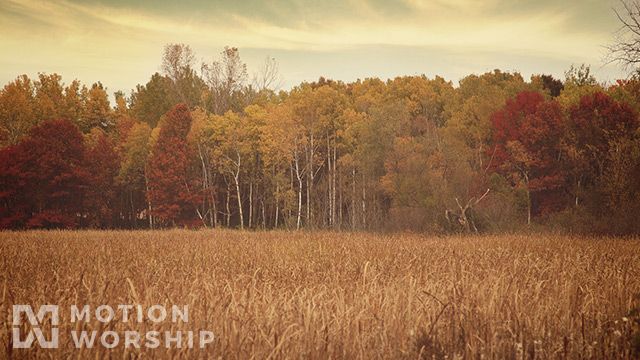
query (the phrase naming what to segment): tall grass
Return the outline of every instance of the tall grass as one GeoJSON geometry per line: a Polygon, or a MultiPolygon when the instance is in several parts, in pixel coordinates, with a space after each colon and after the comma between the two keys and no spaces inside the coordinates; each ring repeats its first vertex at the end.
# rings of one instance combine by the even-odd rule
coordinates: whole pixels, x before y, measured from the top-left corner
{"type": "Polygon", "coordinates": [[[308,358],[313,359],[336,358],[519,358],[630,358],[633,338],[638,329],[629,313],[640,304],[640,241],[636,239],[598,238],[586,239],[558,236],[429,237],[411,234],[380,235],[366,234],[200,231],[66,231],[0,232],[0,357],[81,358],[222,358],[229,359],[308,358]],[[210,330],[216,335],[213,343],[203,348],[125,348],[123,342],[116,348],[76,349],[69,335],[70,330],[125,331],[187,331],[210,330]],[[60,349],[13,349],[11,341],[11,313],[13,304],[60,304],[60,349]],[[145,317],[144,323],[123,322],[121,314],[109,323],[98,322],[93,315],[89,323],[68,321],[70,305],[89,306],[129,304],[189,306],[189,321],[154,323],[145,317]]]}

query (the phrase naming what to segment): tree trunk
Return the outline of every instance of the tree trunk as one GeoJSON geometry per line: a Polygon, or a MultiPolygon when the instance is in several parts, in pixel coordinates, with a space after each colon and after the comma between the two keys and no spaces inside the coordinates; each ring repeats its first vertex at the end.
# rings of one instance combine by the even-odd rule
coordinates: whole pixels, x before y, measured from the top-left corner
{"type": "Polygon", "coordinates": [[[306,178],[307,187],[306,185],[306,201],[307,199],[306,206],[306,210],[307,226],[309,226],[311,215],[311,210],[310,205],[311,207],[310,196],[310,180],[308,175],[306,178]]]}
{"type": "Polygon", "coordinates": [[[331,171],[332,167],[331,166],[331,153],[330,138],[327,133],[327,152],[328,154],[327,159],[327,163],[329,171],[327,184],[328,184],[328,212],[327,220],[329,228],[331,228],[333,224],[332,223],[332,192],[331,171]]]}
{"type": "Polygon", "coordinates": [[[239,181],[239,171],[234,177],[236,190],[238,206],[239,207],[240,225],[240,229],[243,230],[244,228],[244,220],[242,204],[240,188],[239,181]]]}
{"type": "Polygon", "coordinates": [[[248,227],[250,230],[252,226],[253,210],[253,181],[251,181],[249,185],[250,185],[249,202],[249,210],[248,223],[248,227]]]}
{"type": "Polygon", "coordinates": [[[362,181],[362,228],[365,229],[367,224],[366,223],[366,198],[365,179],[364,174],[363,172],[362,181]]]}
{"type": "Polygon", "coordinates": [[[230,208],[230,193],[229,188],[227,185],[226,202],[226,216],[227,228],[230,227],[230,215],[231,217],[230,208]]]}
{"type": "Polygon", "coordinates": [[[484,199],[489,193],[491,189],[487,189],[485,193],[479,198],[474,197],[470,198],[463,207],[456,196],[455,200],[460,210],[460,220],[464,226],[466,233],[471,233],[471,225],[477,235],[478,230],[474,222],[467,217],[466,211],[474,206],[484,199]]]}
{"type": "Polygon", "coordinates": [[[307,227],[314,226],[314,218],[312,197],[313,193],[313,189],[315,178],[314,162],[315,154],[315,147],[314,134],[312,129],[310,136],[310,145],[308,164],[309,172],[307,176],[307,227]]]}
{"type": "MultiPolygon", "coordinates": [[[[153,219],[152,214],[152,206],[150,201],[148,200],[147,199],[148,209],[148,216],[150,229],[153,229],[154,227],[153,219]]],[[[149,190],[148,185],[146,185],[146,191],[148,192],[149,190]]]]}
{"type": "Polygon", "coordinates": [[[525,178],[527,190],[527,224],[530,225],[531,219],[531,199],[529,187],[529,178],[527,172],[523,172],[525,178]]]}
{"type": "Polygon", "coordinates": [[[343,225],[343,191],[342,186],[339,193],[339,228],[342,229],[343,225]]]}
{"type": "Polygon", "coordinates": [[[262,229],[263,231],[266,230],[266,212],[264,199],[261,203],[262,207],[262,220],[263,218],[262,225],[262,229]]]}
{"type": "Polygon", "coordinates": [[[353,179],[352,184],[352,192],[353,190],[352,196],[351,213],[352,211],[351,218],[351,225],[352,231],[355,230],[356,224],[356,196],[357,198],[356,183],[357,178],[356,175],[356,171],[355,166],[352,170],[352,175],[353,179]]]}
{"type": "MultiPolygon", "coordinates": [[[[274,228],[277,228],[278,226],[279,205],[279,201],[276,197],[275,206],[275,222],[274,228]]],[[[276,194],[279,194],[279,184],[277,184],[276,187],[276,194]]]]}
{"type": "MultiPolygon", "coordinates": [[[[206,166],[202,148],[199,142],[198,141],[197,147],[198,145],[198,154],[201,161],[202,171],[202,187],[206,194],[209,186],[209,184],[207,166],[206,166]]],[[[206,218],[206,214],[205,209],[206,207],[206,201],[203,202],[203,207],[202,211],[205,215],[206,218]]],[[[205,218],[203,222],[207,220],[205,218]]]]}
{"type": "Polygon", "coordinates": [[[528,200],[527,209],[527,224],[530,225],[531,221],[531,198],[529,189],[527,187],[527,202],[528,200]]]}
{"type": "Polygon", "coordinates": [[[213,215],[212,219],[213,223],[212,227],[217,228],[218,224],[218,214],[216,201],[215,196],[214,188],[213,186],[214,182],[214,178],[210,177],[211,181],[210,185],[212,185],[209,187],[211,202],[212,200],[213,215]]]}
{"type": "Polygon", "coordinates": [[[297,155],[294,160],[295,166],[296,177],[298,182],[298,204],[297,221],[296,230],[299,231],[300,229],[301,224],[302,206],[302,198],[303,186],[302,175],[300,171],[299,162],[299,158],[298,160],[297,155]]]}
{"type": "Polygon", "coordinates": [[[134,195],[130,192],[129,191],[129,196],[131,208],[130,218],[132,227],[134,229],[138,228],[137,227],[137,218],[135,208],[134,199],[134,195]]]}
{"type": "Polygon", "coordinates": [[[456,202],[460,210],[460,217],[462,224],[465,228],[465,233],[470,233],[471,231],[468,219],[466,214],[466,210],[467,210],[469,206],[469,202],[463,207],[460,203],[457,197],[455,198],[456,202]]]}
{"type": "Polygon", "coordinates": [[[298,208],[297,225],[296,230],[300,230],[301,221],[302,205],[302,179],[298,179],[299,184],[298,199],[298,208]]]}
{"type": "Polygon", "coordinates": [[[335,228],[336,218],[336,197],[337,199],[336,192],[337,191],[336,184],[336,178],[337,174],[336,173],[337,151],[337,145],[334,139],[333,159],[332,166],[333,164],[333,169],[332,174],[333,172],[332,181],[332,211],[331,216],[332,220],[332,224],[335,228]]]}

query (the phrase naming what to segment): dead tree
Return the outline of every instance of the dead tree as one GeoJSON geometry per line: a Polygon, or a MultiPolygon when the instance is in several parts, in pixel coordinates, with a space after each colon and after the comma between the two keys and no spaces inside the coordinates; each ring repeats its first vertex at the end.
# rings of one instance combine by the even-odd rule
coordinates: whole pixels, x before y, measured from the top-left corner
{"type": "Polygon", "coordinates": [[[445,210],[445,216],[450,225],[456,222],[465,229],[465,233],[471,233],[472,229],[478,235],[478,230],[473,219],[469,217],[467,211],[471,209],[486,197],[489,193],[491,189],[487,189],[483,195],[479,197],[472,197],[463,205],[460,201],[458,197],[454,197],[459,210],[459,213],[449,210],[450,209],[445,210]]]}

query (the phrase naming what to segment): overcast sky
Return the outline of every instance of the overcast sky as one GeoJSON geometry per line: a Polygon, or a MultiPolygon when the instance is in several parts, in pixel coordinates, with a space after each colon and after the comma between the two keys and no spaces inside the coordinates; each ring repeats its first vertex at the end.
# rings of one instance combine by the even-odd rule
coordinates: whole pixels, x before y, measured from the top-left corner
{"type": "Polygon", "coordinates": [[[178,0],[0,0],[0,84],[5,85],[22,73],[36,79],[38,72],[59,73],[66,85],[76,78],[88,85],[100,80],[110,91],[123,90],[128,94],[138,84],[145,84],[153,73],[159,70],[163,48],[166,43],[186,43],[194,49],[199,60],[209,61],[227,45],[238,48],[251,73],[266,56],[276,57],[285,80],[283,89],[287,90],[305,80],[314,82],[319,76],[346,81],[369,77],[389,78],[401,75],[425,75],[432,78],[438,75],[457,84],[459,79],[471,73],[481,74],[496,68],[506,71],[520,71],[527,80],[533,74],[550,74],[560,78],[571,65],[589,64],[599,81],[612,81],[625,75],[617,65],[603,65],[604,46],[612,41],[612,34],[620,25],[611,7],[617,4],[612,0],[278,0],[178,0]]]}

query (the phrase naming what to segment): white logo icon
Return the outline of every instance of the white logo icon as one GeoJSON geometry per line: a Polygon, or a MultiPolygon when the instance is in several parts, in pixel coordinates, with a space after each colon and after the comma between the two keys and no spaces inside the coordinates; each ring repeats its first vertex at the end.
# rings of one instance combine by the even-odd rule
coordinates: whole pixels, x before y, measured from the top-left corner
{"type": "Polygon", "coordinates": [[[58,306],[56,305],[41,305],[36,317],[30,305],[13,305],[13,348],[30,348],[34,340],[34,333],[41,348],[58,348],[58,330],[57,326],[59,325],[58,306]],[[40,326],[47,312],[51,313],[51,323],[52,327],[51,332],[51,340],[47,341],[41,329],[35,326],[40,326]],[[21,341],[20,337],[21,313],[25,313],[29,322],[33,328],[29,333],[24,341],[21,341]]]}

